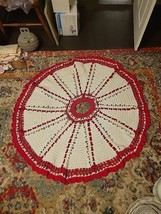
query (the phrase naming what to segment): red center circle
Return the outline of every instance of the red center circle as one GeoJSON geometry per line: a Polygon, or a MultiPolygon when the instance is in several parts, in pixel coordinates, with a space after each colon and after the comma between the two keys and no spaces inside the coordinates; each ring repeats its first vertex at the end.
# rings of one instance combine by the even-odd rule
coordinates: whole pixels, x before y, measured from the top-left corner
{"type": "Polygon", "coordinates": [[[95,104],[93,99],[87,97],[83,97],[81,98],[80,98],[74,101],[71,106],[71,113],[77,118],[88,117],[95,109],[95,104]],[[84,103],[88,103],[89,106],[87,110],[82,113],[81,114],[78,110],[78,106],[82,105],[81,104],[83,105],[84,103]]]}
{"type": "Polygon", "coordinates": [[[95,115],[98,110],[98,104],[95,97],[93,97],[89,95],[85,95],[83,96],[75,97],[74,100],[71,100],[68,105],[67,107],[67,111],[66,111],[68,116],[72,121],[79,122],[83,122],[89,120],[95,115]]]}

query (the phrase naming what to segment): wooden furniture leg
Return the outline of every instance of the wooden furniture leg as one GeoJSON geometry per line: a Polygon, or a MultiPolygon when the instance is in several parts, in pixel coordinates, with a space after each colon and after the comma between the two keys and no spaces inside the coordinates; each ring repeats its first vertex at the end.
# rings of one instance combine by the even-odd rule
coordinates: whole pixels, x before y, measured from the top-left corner
{"type": "Polygon", "coordinates": [[[50,29],[47,22],[46,21],[44,17],[44,13],[43,15],[41,8],[40,7],[39,1],[34,1],[37,3],[35,4],[34,5],[34,9],[39,19],[39,20],[41,23],[44,29],[51,40],[55,43],[55,41],[53,37],[50,29]]]}

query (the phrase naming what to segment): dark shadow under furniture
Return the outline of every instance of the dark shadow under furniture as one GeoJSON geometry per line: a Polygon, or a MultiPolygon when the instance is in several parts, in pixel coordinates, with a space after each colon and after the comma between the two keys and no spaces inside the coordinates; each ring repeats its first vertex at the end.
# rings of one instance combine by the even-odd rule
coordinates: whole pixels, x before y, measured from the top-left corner
{"type": "MultiPolygon", "coordinates": [[[[2,1],[0,0],[0,31],[5,39],[6,41],[7,39],[7,33],[6,28],[9,27],[37,27],[35,26],[41,27],[43,28],[48,36],[52,42],[55,42],[52,34],[49,27],[43,12],[43,4],[42,2],[38,0],[34,0],[31,10],[33,10],[35,13],[37,17],[37,18],[36,22],[31,22],[31,19],[27,16],[30,16],[30,12],[26,16],[25,14],[26,18],[25,22],[24,19],[22,21],[20,15],[16,16],[17,11],[18,10],[20,10],[21,9],[17,9],[17,10],[8,12],[6,9],[8,2],[9,1],[2,1]],[[28,18],[30,19],[27,20],[27,17],[28,18]]],[[[22,12],[24,13],[23,10],[22,12]]]]}

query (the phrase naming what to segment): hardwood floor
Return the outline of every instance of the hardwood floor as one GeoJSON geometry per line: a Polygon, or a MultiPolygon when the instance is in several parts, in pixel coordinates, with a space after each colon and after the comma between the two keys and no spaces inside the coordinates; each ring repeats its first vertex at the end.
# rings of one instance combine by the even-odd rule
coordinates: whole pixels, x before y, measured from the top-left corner
{"type": "MultiPolygon", "coordinates": [[[[78,0],[78,9],[80,13],[80,27],[79,36],[60,36],[60,45],[53,44],[47,36],[44,30],[40,28],[30,28],[31,31],[37,35],[40,41],[40,45],[38,50],[75,50],[100,49],[133,48],[133,19],[132,0],[122,0],[122,4],[118,4],[119,0],[78,0]]],[[[152,47],[161,46],[161,30],[160,26],[161,14],[161,6],[160,4],[155,7],[144,36],[140,46],[140,48],[147,47],[152,47]]],[[[17,39],[19,34],[19,29],[13,28],[8,29],[9,35],[7,43],[1,38],[0,43],[3,44],[10,44],[17,43],[17,39]]],[[[35,16],[31,12],[31,17],[35,16]]]]}

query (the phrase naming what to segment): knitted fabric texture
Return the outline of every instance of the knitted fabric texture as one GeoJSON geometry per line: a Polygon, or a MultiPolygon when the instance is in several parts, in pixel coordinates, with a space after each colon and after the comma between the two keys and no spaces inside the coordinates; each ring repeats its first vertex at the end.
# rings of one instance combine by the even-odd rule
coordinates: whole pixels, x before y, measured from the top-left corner
{"type": "Polygon", "coordinates": [[[54,180],[59,181],[65,184],[76,182],[87,181],[105,176],[110,172],[116,171],[124,166],[127,160],[139,155],[146,140],[145,134],[150,124],[150,118],[147,106],[144,99],[142,90],[139,83],[133,75],[128,72],[117,62],[112,59],[107,59],[99,57],[88,57],[86,58],[79,58],[54,65],[41,72],[25,86],[25,87],[16,103],[13,115],[12,128],[13,143],[17,149],[24,158],[32,167],[36,171],[54,180]]]}

